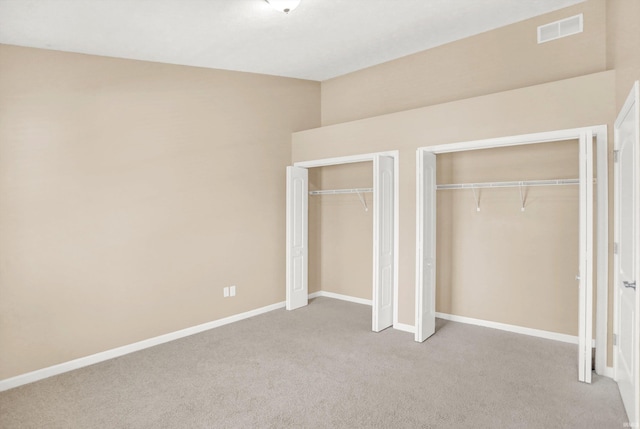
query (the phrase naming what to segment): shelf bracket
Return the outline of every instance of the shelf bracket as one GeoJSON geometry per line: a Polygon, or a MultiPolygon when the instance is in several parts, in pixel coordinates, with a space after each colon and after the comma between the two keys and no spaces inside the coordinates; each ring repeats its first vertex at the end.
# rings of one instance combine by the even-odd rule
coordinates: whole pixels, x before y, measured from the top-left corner
{"type": "Polygon", "coordinates": [[[480,192],[476,193],[476,191],[475,186],[472,186],[471,188],[473,192],[473,195],[476,206],[476,211],[479,212],[480,212],[480,208],[479,203],[480,192]]]}
{"type": "Polygon", "coordinates": [[[526,195],[524,191],[523,190],[523,186],[524,186],[523,182],[520,182],[519,185],[520,196],[521,202],[521,211],[523,212],[525,211],[525,207],[526,195]]]}
{"type": "Polygon", "coordinates": [[[368,207],[364,196],[359,190],[357,191],[356,191],[359,198],[364,208],[365,212],[368,212],[368,207]]]}

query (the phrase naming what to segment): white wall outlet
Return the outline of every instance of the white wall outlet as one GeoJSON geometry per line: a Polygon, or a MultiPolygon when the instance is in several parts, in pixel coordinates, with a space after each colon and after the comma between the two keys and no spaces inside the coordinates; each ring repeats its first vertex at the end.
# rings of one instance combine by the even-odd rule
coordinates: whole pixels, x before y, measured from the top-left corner
{"type": "Polygon", "coordinates": [[[230,294],[229,287],[224,287],[223,292],[224,297],[229,297],[229,292],[230,294]]]}
{"type": "Polygon", "coordinates": [[[236,295],[236,287],[237,286],[234,285],[230,286],[230,296],[232,296],[232,297],[236,295]]]}

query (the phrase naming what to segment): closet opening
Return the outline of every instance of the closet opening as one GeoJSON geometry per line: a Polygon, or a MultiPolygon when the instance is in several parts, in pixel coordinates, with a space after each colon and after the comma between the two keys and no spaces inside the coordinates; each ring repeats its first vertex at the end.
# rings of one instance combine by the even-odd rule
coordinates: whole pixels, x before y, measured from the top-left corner
{"type": "Polygon", "coordinates": [[[286,309],[291,310],[307,305],[310,291],[315,296],[322,295],[372,305],[372,330],[377,332],[397,324],[398,234],[398,201],[397,197],[398,153],[394,151],[301,162],[287,168],[287,244],[286,309]]]}
{"type": "Polygon", "coordinates": [[[373,278],[373,162],[364,162],[309,168],[309,296],[327,296],[372,306],[373,292],[372,286],[373,278]]]}
{"type": "Polygon", "coordinates": [[[596,372],[606,369],[607,247],[607,153],[606,126],[593,127],[420,148],[418,152],[417,177],[416,341],[423,341],[435,332],[435,316],[464,321],[578,344],[578,379],[585,382],[591,382],[593,323],[593,302],[597,303],[595,320],[596,372]],[[597,282],[597,294],[592,288],[597,282]]]}

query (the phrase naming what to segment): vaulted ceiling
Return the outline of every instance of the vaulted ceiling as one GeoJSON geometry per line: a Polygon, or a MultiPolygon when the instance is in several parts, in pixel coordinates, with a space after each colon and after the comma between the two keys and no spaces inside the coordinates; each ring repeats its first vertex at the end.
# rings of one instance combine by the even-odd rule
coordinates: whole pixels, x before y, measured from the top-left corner
{"type": "Polygon", "coordinates": [[[302,0],[300,6],[288,15],[273,9],[263,0],[0,0],[0,43],[81,53],[203,67],[251,72],[321,81],[546,13],[584,1],[574,0],[302,0]]]}

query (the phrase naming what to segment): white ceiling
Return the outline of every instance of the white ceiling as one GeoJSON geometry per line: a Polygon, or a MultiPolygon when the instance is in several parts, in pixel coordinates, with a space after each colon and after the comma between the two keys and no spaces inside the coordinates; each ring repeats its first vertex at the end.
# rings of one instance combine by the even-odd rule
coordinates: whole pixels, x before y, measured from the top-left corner
{"type": "Polygon", "coordinates": [[[298,8],[288,15],[275,11],[263,0],[0,0],[0,43],[99,55],[212,68],[253,72],[321,81],[575,4],[585,0],[303,0],[298,8]]]}

